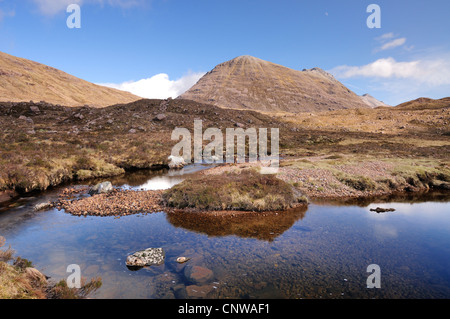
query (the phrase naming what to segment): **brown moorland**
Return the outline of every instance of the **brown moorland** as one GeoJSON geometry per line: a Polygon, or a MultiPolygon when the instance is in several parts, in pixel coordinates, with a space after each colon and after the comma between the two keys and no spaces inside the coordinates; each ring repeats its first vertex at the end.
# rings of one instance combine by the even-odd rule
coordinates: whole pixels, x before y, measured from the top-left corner
{"type": "MultiPolygon", "coordinates": [[[[258,112],[226,109],[182,99],[168,100],[147,100],[143,99],[129,104],[120,104],[102,108],[79,107],[75,108],[61,107],[45,103],[0,103],[1,144],[0,149],[0,189],[5,192],[10,191],[22,192],[40,190],[69,181],[121,175],[128,170],[154,168],[165,166],[172,147],[177,141],[171,141],[171,132],[176,127],[184,127],[193,132],[194,119],[203,119],[203,128],[216,127],[225,132],[225,128],[276,127],[280,128],[280,150],[282,158],[278,177],[291,184],[308,197],[366,196],[406,190],[410,191],[434,188],[448,189],[450,172],[449,163],[450,138],[449,134],[450,112],[448,105],[444,103],[439,107],[427,107],[426,101],[419,107],[405,109],[401,107],[388,108],[384,107],[292,114],[285,113],[265,114],[258,112]]],[[[210,171],[229,170],[243,165],[221,166],[210,171]]]]}

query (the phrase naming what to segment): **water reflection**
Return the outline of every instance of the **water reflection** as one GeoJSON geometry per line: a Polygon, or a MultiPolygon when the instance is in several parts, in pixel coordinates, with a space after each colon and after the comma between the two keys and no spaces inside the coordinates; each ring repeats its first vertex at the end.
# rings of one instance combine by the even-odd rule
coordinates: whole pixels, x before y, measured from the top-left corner
{"type": "Polygon", "coordinates": [[[371,197],[355,198],[340,198],[332,199],[328,198],[322,199],[318,198],[313,200],[312,202],[319,205],[321,204],[339,206],[353,206],[366,207],[375,202],[384,203],[390,203],[394,202],[399,203],[411,203],[434,202],[448,202],[450,199],[450,192],[446,191],[438,190],[431,190],[416,192],[400,192],[387,195],[375,196],[371,197]]]}
{"type": "MultiPolygon", "coordinates": [[[[117,177],[109,178],[113,185],[117,187],[124,188],[151,190],[162,190],[167,189],[183,181],[187,176],[192,175],[200,171],[216,165],[210,165],[196,164],[194,165],[188,165],[181,169],[168,169],[166,168],[158,170],[140,170],[124,174],[117,177]]],[[[104,181],[104,179],[99,179],[90,182],[94,184],[98,182],[104,181]]]]}
{"type": "Polygon", "coordinates": [[[211,236],[226,236],[233,235],[245,238],[254,238],[271,242],[290,228],[299,220],[303,219],[307,210],[307,206],[303,205],[286,211],[257,213],[253,212],[235,212],[231,211],[213,212],[185,212],[181,211],[166,213],[167,219],[173,226],[182,228],[211,236]]]}
{"type": "MultiPolygon", "coordinates": [[[[55,199],[61,187],[18,201],[18,207],[8,209],[0,215],[0,235],[4,236],[18,256],[31,260],[35,266],[56,281],[67,278],[66,265],[78,263],[85,278],[102,277],[103,285],[94,297],[101,298],[349,298],[450,298],[450,234],[449,193],[430,192],[421,194],[405,194],[371,200],[337,202],[333,203],[316,201],[308,207],[306,214],[306,207],[275,213],[244,213],[229,212],[225,214],[183,213],[160,213],[128,216],[117,219],[110,217],[76,217],[55,209],[35,212],[32,207],[39,202],[55,199]],[[167,255],[163,265],[134,272],[127,270],[125,259],[130,253],[150,247],[162,247],[167,255]],[[203,285],[192,285],[182,268],[194,263],[213,272],[213,280],[203,285]],[[372,263],[379,264],[382,270],[382,289],[365,289],[367,266],[372,263]],[[395,208],[394,212],[378,214],[369,210],[378,206],[395,208]],[[178,264],[175,259],[181,256],[192,257],[187,264],[178,264]]],[[[145,186],[154,188],[170,185],[190,174],[194,174],[207,166],[189,166],[180,171],[139,171],[108,179],[117,187],[139,189],[145,186]]]]}

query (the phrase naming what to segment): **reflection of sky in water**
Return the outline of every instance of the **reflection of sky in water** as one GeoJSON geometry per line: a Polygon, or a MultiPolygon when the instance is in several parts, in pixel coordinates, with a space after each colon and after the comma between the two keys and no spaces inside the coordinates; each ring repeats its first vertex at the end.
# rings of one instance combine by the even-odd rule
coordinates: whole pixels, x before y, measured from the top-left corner
{"type": "Polygon", "coordinates": [[[163,190],[168,189],[177,184],[182,182],[184,178],[180,177],[154,177],[139,187],[140,188],[146,190],[163,190]]]}
{"type": "Polygon", "coordinates": [[[396,210],[392,212],[378,213],[369,211],[367,217],[373,225],[374,232],[379,236],[376,237],[380,239],[387,238],[396,238],[399,232],[398,228],[407,230],[408,225],[415,227],[423,231],[430,229],[437,233],[444,232],[450,233],[450,212],[448,203],[434,202],[429,202],[425,203],[389,203],[385,204],[381,203],[373,203],[368,206],[369,210],[376,207],[391,208],[396,210]]]}
{"type": "Polygon", "coordinates": [[[194,174],[199,171],[210,167],[206,165],[188,165],[181,169],[171,169],[167,171],[167,173],[162,176],[155,176],[150,178],[144,183],[136,187],[131,187],[128,185],[123,185],[122,188],[131,188],[147,190],[163,190],[168,189],[177,184],[182,182],[186,176],[194,174]]]}
{"type": "MultiPolygon", "coordinates": [[[[100,276],[104,284],[95,297],[104,298],[153,298],[174,297],[171,288],[177,285],[189,285],[175,260],[179,256],[199,258],[201,265],[212,270],[217,287],[211,293],[210,298],[272,298],[338,298],[342,297],[361,298],[450,298],[450,202],[402,203],[374,203],[366,207],[351,206],[311,205],[305,214],[277,220],[275,216],[239,223],[228,223],[220,236],[210,235],[213,226],[192,221],[183,225],[183,217],[172,224],[166,213],[127,216],[117,219],[110,217],[75,217],[56,210],[35,213],[31,206],[45,198],[41,197],[30,201],[24,208],[11,210],[0,215],[0,232],[19,256],[32,260],[35,266],[56,280],[67,278],[66,267],[70,264],[80,264],[82,275],[88,278],[100,276]],[[129,271],[124,264],[127,254],[150,247],[162,247],[166,254],[165,265],[133,272],[129,271]],[[369,291],[364,287],[367,278],[366,267],[372,263],[379,264],[382,272],[382,289],[369,291]],[[253,237],[255,228],[268,233],[276,233],[270,241],[253,237]],[[368,210],[375,207],[395,208],[396,211],[377,214],[368,210]]],[[[175,171],[164,177],[154,176],[138,188],[150,189],[167,188],[182,180],[181,171],[175,171]]]]}

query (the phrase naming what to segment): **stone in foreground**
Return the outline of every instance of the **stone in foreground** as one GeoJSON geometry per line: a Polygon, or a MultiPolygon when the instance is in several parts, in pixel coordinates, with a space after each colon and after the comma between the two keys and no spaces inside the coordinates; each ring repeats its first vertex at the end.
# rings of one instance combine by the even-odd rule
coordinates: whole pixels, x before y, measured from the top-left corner
{"type": "Polygon", "coordinates": [[[128,256],[126,260],[126,265],[130,267],[140,267],[156,265],[160,265],[164,263],[165,257],[165,253],[163,248],[149,248],[144,250],[136,252],[133,254],[128,256]]]}

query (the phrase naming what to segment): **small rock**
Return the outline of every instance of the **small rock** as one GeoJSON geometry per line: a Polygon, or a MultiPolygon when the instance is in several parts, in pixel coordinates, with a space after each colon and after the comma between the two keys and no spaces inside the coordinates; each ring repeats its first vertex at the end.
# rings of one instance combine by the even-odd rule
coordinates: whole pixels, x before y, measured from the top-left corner
{"type": "Polygon", "coordinates": [[[108,181],[100,183],[99,183],[94,186],[90,188],[89,193],[91,195],[99,194],[104,193],[108,193],[112,191],[113,189],[112,183],[108,181]]]}
{"type": "Polygon", "coordinates": [[[51,208],[53,206],[51,202],[44,202],[42,203],[37,204],[34,206],[34,210],[37,211],[38,211],[51,208]]]}
{"type": "Polygon", "coordinates": [[[19,120],[24,120],[28,123],[30,124],[34,124],[34,121],[29,117],[27,117],[23,115],[22,114],[19,118],[19,120]]]}
{"type": "Polygon", "coordinates": [[[184,263],[188,261],[189,260],[191,259],[187,257],[179,257],[175,260],[179,263],[184,263]]]}
{"type": "Polygon", "coordinates": [[[40,113],[40,110],[38,106],[30,106],[30,110],[34,113],[40,113]]]}
{"type": "Polygon", "coordinates": [[[132,134],[136,133],[136,129],[131,129],[127,132],[132,134]]]}
{"type": "Polygon", "coordinates": [[[155,265],[160,265],[164,263],[165,255],[163,248],[149,248],[142,251],[135,252],[134,254],[128,256],[126,260],[126,265],[132,267],[141,267],[155,265]]]}
{"type": "Polygon", "coordinates": [[[237,122],[233,125],[236,127],[240,128],[244,128],[245,127],[244,124],[237,122]]]}
{"type": "Polygon", "coordinates": [[[395,209],[393,208],[382,208],[378,207],[374,209],[370,209],[370,211],[374,211],[378,213],[381,213],[395,211],[395,209]]]}
{"type": "Polygon", "coordinates": [[[161,121],[165,120],[166,119],[166,115],[164,114],[158,114],[154,119],[154,120],[161,121]]]}

